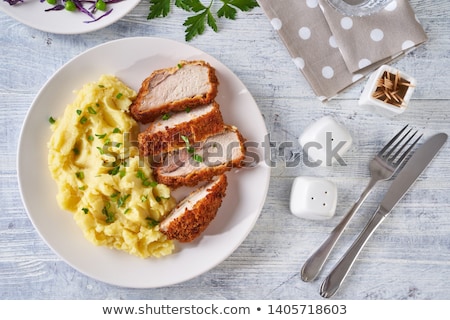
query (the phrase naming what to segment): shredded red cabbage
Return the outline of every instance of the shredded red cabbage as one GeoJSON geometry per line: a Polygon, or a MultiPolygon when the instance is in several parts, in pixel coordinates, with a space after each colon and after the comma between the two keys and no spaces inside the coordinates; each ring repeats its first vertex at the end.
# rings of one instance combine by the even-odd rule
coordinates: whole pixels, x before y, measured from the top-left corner
{"type": "MultiPolygon", "coordinates": [[[[96,3],[100,0],[56,0],[56,3],[50,8],[43,10],[47,12],[50,11],[55,11],[64,10],[66,2],[70,1],[74,3],[77,10],[85,14],[92,19],[84,22],[85,23],[90,23],[95,22],[110,14],[113,10],[112,8],[108,10],[103,14],[98,17],[95,17],[95,14],[99,11],[96,7],[96,3]]],[[[4,0],[11,5],[15,5],[24,1],[25,0],[4,0]]],[[[125,0],[102,0],[106,5],[123,1],[125,0]]],[[[39,0],[42,3],[47,1],[45,0],[39,0]]]]}

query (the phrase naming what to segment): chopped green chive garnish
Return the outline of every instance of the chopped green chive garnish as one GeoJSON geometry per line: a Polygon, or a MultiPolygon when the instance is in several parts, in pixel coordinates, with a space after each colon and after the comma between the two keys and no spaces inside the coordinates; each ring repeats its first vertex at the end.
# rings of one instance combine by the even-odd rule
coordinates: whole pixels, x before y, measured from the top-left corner
{"type": "Polygon", "coordinates": [[[102,139],[106,137],[106,133],[104,134],[95,134],[95,135],[98,139],[102,139]]]}
{"type": "Polygon", "coordinates": [[[136,175],[137,178],[141,179],[143,185],[147,187],[152,186],[150,187],[155,187],[157,184],[157,182],[153,181],[149,181],[149,178],[145,176],[145,174],[140,170],[139,169],[136,175]]]}
{"type": "Polygon", "coordinates": [[[114,169],[108,171],[108,175],[109,174],[113,176],[119,173],[120,165],[117,166],[113,168],[114,169]]]}
{"type": "Polygon", "coordinates": [[[119,128],[115,128],[113,131],[113,133],[121,133],[121,130],[119,128]]]}
{"type": "Polygon", "coordinates": [[[147,180],[143,180],[142,183],[143,185],[148,187],[149,186],[151,185],[151,181],[150,181],[146,179],[147,180]]]}
{"type": "Polygon", "coordinates": [[[90,105],[88,108],[88,112],[91,114],[97,114],[97,113],[94,108],[93,109],[90,105]]]}
{"type": "Polygon", "coordinates": [[[183,135],[182,134],[181,138],[185,143],[187,147],[190,145],[189,139],[185,136],[183,135]]]}
{"type": "Polygon", "coordinates": [[[155,220],[149,217],[146,218],[146,219],[148,222],[148,227],[151,228],[156,226],[157,224],[158,226],[158,221],[155,220]]]}
{"type": "Polygon", "coordinates": [[[89,141],[93,141],[94,139],[95,138],[91,135],[89,135],[88,138],[89,141]]]}
{"type": "Polygon", "coordinates": [[[76,173],[76,177],[81,180],[84,179],[84,173],[81,171],[77,172],[76,173]]]}
{"type": "Polygon", "coordinates": [[[90,211],[86,208],[82,208],[82,210],[84,213],[85,214],[86,214],[90,211]]]}
{"type": "Polygon", "coordinates": [[[117,99],[119,99],[124,95],[122,93],[118,93],[116,96],[117,99]]]}
{"type": "Polygon", "coordinates": [[[104,150],[102,148],[98,147],[97,148],[99,151],[102,156],[104,154],[104,150]]]}
{"type": "Polygon", "coordinates": [[[191,146],[189,140],[186,136],[182,135],[181,138],[185,143],[186,144],[186,148],[189,154],[191,154],[193,159],[198,162],[202,162],[203,160],[203,158],[199,155],[195,153],[195,150],[193,146],[191,146]]]}
{"type": "Polygon", "coordinates": [[[85,124],[86,123],[88,119],[84,116],[80,119],[80,123],[83,124],[85,124]]]}
{"type": "Polygon", "coordinates": [[[125,168],[121,170],[120,169],[119,174],[120,178],[123,178],[126,174],[126,169],[125,168]]]}
{"type": "Polygon", "coordinates": [[[188,113],[192,110],[191,109],[190,107],[186,107],[185,112],[188,113]]]}
{"type": "Polygon", "coordinates": [[[112,198],[116,198],[120,193],[119,192],[115,192],[109,196],[112,198]]]}
{"type": "Polygon", "coordinates": [[[81,115],[82,111],[83,110],[77,109],[76,112],[78,115],[81,115]]]}
{"type": "Polygon", "coordinates": [[[115,221],[115,217],[113,212],[109,211],[111,205],[109,202],[103,207],[102,212],[102,214],[106,216],[106,221],[107,223],[111,223],[115,221]]]}
{"type": "Polygon", "coordinates": [[[128,198],[132,195],[128,194],[126,195],[121,197],[117,200],[117,204],[119,208],[123,206],[128,198]]]}
{"type": "Polygon", "coordinates": [[[136,177],[142,180],[146,179],[144,174],[143,171],[139,170],[138,170],[136,174],[136,177]]]}
{"type": "Polygon", "coordinates": [[[48,120],[50,124],[53,124],[57,121],[52,117],[50,116],[48,120]]]}
{"type": "Polygon", "coordinates": [[[167,113],[162,116],[162,120],[168,120],[171,116],[171,115],[167,113]]]}
{"type": "Polygon", "coordinates": [[[203,162],[203,158],[199,155],[197,154],[193,154],[193,159],[197,162],[203,162]]]}

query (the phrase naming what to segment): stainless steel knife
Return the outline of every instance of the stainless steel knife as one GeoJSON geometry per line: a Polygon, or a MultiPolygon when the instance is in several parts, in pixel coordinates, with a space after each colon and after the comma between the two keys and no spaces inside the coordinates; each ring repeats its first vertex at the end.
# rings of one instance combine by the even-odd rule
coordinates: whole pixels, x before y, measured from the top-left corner
{"type": "Polygon", "coordinates": [[[325,298],[332,297],[340,287],[362,249],[367,241],[376,229],[410,188],[419,176],[425,169],[447,140],[448,135],[444,133],[440,133],[433,136],[417,149],[406,164],[401,170],[393,181],[386,194],[375,212],[363,230],[355,241],[325,279],[321,286],[320,291],[321,296],[325,298]]]}

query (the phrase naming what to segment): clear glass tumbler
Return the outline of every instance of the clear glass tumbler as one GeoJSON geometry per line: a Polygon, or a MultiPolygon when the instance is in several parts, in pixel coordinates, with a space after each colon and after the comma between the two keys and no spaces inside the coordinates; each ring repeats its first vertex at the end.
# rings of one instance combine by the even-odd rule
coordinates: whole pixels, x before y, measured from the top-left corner
{"type": "Polygon", "coordinates": [[[368,15],[373,14],[381,10],[389,4],[392,0],[327,0],[329,4],[344,15],[349,16],[364,16],[368,15]]]}

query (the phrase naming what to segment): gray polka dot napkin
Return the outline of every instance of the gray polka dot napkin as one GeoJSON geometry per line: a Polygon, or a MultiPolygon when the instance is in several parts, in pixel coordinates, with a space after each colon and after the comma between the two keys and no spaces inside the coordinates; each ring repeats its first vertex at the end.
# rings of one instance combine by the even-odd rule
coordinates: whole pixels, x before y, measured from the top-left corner
{"type": "Polygon", "coordinates": [[[394,0],[383,10],[370,16],[360,17],[348,17],[344,16],[331,7],[326,0],[258,0],[274,28],[279,34],[290,54],[295,64],[301,71],[310,84],[315,94],[323,101],[329,100],[360,79],[381,65],[386,64],[415,48],[426,41],[427,37],[407,0],[394,0]]]}

